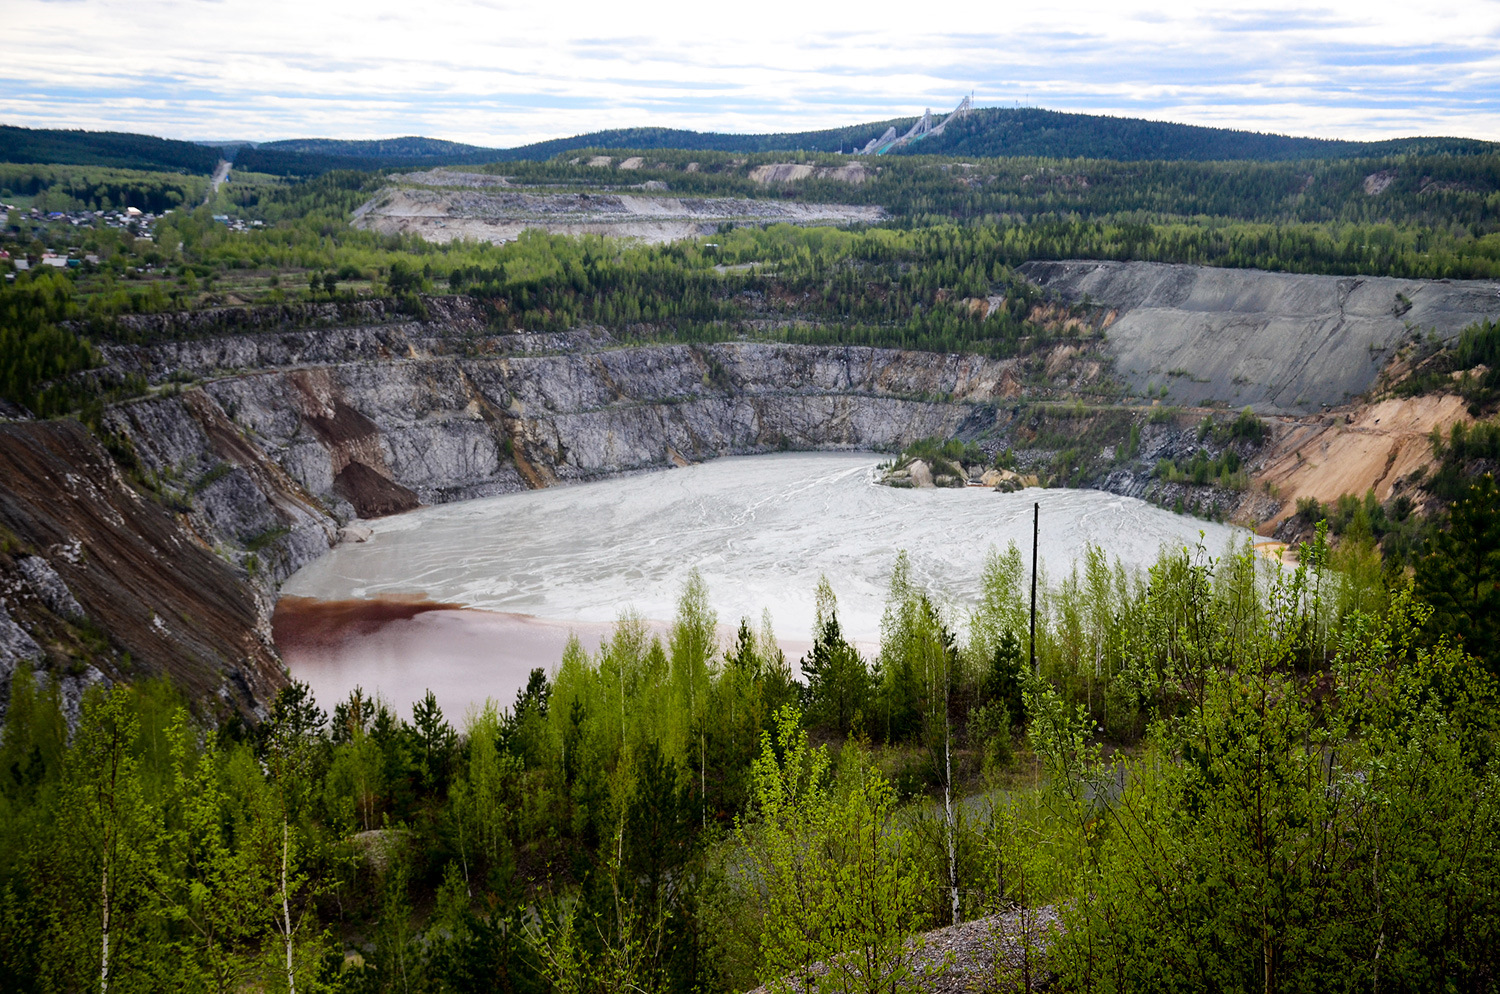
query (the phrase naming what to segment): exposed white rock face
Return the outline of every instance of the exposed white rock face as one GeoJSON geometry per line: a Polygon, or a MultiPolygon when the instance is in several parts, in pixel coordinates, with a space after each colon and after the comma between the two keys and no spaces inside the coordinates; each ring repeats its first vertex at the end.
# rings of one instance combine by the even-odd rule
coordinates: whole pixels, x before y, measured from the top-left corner
{"type": "Polygon", "coordinates": [[[81,673],[37,673],[38,681],[43,687],[49,680],[56,680],[58,688],[60,708],[69,730],[76,729],[80,719],[83,699],[89,688],[99,683],[107,688],[113,685],[112,681],[98,669],[90,665],[84,667],[81,673]]]}
{"type": "Polygon", "coordinates": [[[68,620],[80,620],[86,614],[62,579],[45,559],[37,556],[22,556],[17,561],[17,565],[39,600],[53,613],[68,620]]]}
{"type": "MultiPolygon", "coordinates": [[[[250,568],[247,546],[254,546],[256,578],[272,586],[330,548],[342,523],[380,513],[404,492],[410,505],[486,496],[722,455],[792,448],[893,448],[925,436],[948,436],[973,419],[987,417],[1017,375],[1015,361],[869,348],[735,343],[704,346],[650,346],[536,355],[517,345],[480,356],[454,356],[439,338],[395,356],[395,328],[384,328],[380,344],[392,357],[376,359],[370,337],[350,335],[352,360],[220,378],[179,395],[143,399],[111,410],[110,427],[130,440],[144,467],[161,478],[180,481],[194,529],[206,543],[250,568]]],[[[337,340],[331,332],[266,335],[249,361],[306,359],[309,334],[337,340]]],[[[237,346],[199,342],[196,360],[217,368],[237,346]]],[[[173,362],[193,359],[193,351],[178,342],[170,347],[173,362]]],[[[154,370],[166,361],[147,351],[137,364],[154,370]]],[[[324,341],[319,356],[337,353],[324,341]]]]}
{"type": "Polygon", "coordinates": [[[38,645],[24,629],[14,621],[4,607],[0,604],[0,681],[8,681],[13,673],[16,665],[22,661],[40,659],[43,653],[38,645]]]}

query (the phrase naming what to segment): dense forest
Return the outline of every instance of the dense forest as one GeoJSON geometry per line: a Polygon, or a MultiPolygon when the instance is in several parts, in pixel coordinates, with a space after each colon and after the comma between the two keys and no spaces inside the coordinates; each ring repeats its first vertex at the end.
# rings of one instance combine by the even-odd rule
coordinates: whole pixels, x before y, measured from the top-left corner
{"type": "Polygon", "coordinates": [[[179,171],[208,174],[212,172],[219,158],[218,150],[190,142],[126,133],[68,130],[32,129],[0,125],[0,162],[104,166],[125,169],[179,171]]]}
{"type": "MultiPolygon", "coordinates": [[[[1416,138],[1374,142],[1341,141],[1293,137],[1136,119],[1050,111],[1037,108],[980,108],[946,126],[944,132],[895,149],[889,156],[921,155],[1191,161],[1270,161],[1365,157],[1408,154],[1494,153],[1494,143],[1459,138],[1416,138]]],[[[497,151],[495,161],[542,160],[583,149],[618,150],[684,150],[735,153],[850,152],[881,136],[891,126],[903,134],[918,119],[909,117],[839,128],[797,133],[750,135],[704,133],[661,128],[621,128],[497,151]]],[[[944,118],[947,108],[933,108],[935,121],[944,118]]]]}
{"type": "Polygon", "coordinates": [[[1050,111],[1039,108],[979,108],[948,125],[941,134],[895,150],[895,154],[934,154],[950,156],[1081,158],[1133,161],[1152,160],[1187,161],[1269,161],[1359,158],[1393,155],[1494,153],[1495,143],[1459,138],[1415,138],[1368,142],[1305,138],[1137,119],[1050,111]]]}
{"type": "Polygon", "coordinates": [[[208,176],[98,167],[39,165],[0,165],[0,202],[13,203],[19,201],[43,211],[102,210],[133,208],[157,214],[183,206],[191,207],[202,202],[209,186],[208,176]]]}
{"type": "Polygon", "coordinates": [[[574,640],[550,673],[538,670],[512,703],[494,702],[457,723],[426,700],[315,702],[302,684],[284,691],[258,727],[203,725],[169,685],[93,689],[70,736],[54,690],[18,669],[0,751],[0,973],[5,989],[223,990],[474,991],[737,991],[788,976],[825,991],[901,990],[921,978],[909,934],[999,911],[1038,928],[1000,979],[1027,987],[1046,972],[1061,990],[1488,989],[1500,947],[1500,804],[1493,632],[1454,625],[1475,611],[1467,543],[1496,550],[1497,492],[1482,483],[1410,580],[1384,573],[1367,535],[1328,549],[1320,533],[1292,570],[1242,548],[1165,550],[1151,569],[1133,574],[1095,548],[1064,574],[1045,577],[1035,645],[1028,644],[1026,561],[1016,547],[988,553],[978,604],[963,616],[931,599],[896,558],[878,653],[868,659],[843,638],[833,586],[819,585],[813,643],[796,678],[765,617],[721,644],[709,590],[691,577],[665,639],[628,614],[594,652],[574,640]]]}
{"type": "Polygon", "coordinates": [[[335,155],[374,159],[425,158],[449,157],[454,161],[460,161],[458,157],[467,156],[474,161],[491,161],[483,157],[492,156],[497,150],[455,142],[414,136],[367,140],[307,139],[290,139],[258,143],[253,147],[266,151],[335,155]]]}

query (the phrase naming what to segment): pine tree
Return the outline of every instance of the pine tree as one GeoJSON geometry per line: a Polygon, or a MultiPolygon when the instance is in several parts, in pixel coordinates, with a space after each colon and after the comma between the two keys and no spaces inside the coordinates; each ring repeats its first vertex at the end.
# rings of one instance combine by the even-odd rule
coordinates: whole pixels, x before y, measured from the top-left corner
{"type": "Polygon", "coordinates": [[[1426,555],[1418,562],[1416,570],[1417,589],[1434,609],[1428,628],[1435,635],[1451,634],[1462,640],[1465,650],[1486,662],[1492,671],[1500,669],[1500,558],[1500,494],[1491,475],[1487,473],[1472,485],[1467,494],[1452,507],[1447,527],[1434,529],[1426,555]]]}

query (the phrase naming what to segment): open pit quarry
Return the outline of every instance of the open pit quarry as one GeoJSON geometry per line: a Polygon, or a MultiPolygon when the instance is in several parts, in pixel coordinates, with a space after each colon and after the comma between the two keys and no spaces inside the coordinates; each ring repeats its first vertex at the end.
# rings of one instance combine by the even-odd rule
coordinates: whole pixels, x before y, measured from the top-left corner
{"type": "Polygon", "coordinates": [[[879,207],[737,198],[675,197],[650,188],[650,183],[629,192],[588,192],[542,193],[508,189],[502,177],[437,170],[393,177],[399,184],[382,190],[354,212],[353,226],[386,234],[414,234],[432,241],[449,241],[461,238],[498,243],[514,241],[527,229],[570,235],[600,235],[656,243],[714,234],[722,224],[830,224],[875,223],[885,216],[879,207]]]}
{"type": "MultiPolygon", "coordinates": [[[[1044,466],[1056,453],[1035,440],[1083,386],[1111,374],[1138,387],[1166,385],[1172,403],[1253,406],[1272,424],[1271,439],[1246,455],[1251,490],[1222,496],[1221,511],[1268,531],[1304,493],[1326,499],[1374,487],[1383,495],[1430,457],[1425,432],[1464,414],[1454,398],[1437,396],[1364,404],[1388,351],[1412,334],[1451,336],[1476,319],[1500,317],[1500,284],[1345,279],[1155,265],[1068,262],[1029,264],[1025,273],[1063,299],[1088,297],[1109,312],[1105,337],[1011,359],[854,347],[757,343],[621,345],[599,328],[547,335],[490,333],[478,306],[464,297],[429,298],[425,320],[414,320],[383,301],[126,317],[176,340],[104,349],[111,370],[145,375],[155,392],[105,410],[102,443],[71,421],[11,421],[0,429],[0,682],[24,659],[51,660],[77,696],[87,683],[169,673],[211,711],[255,713],[285,679],[270,638],[269,617],[280,581],[359,529],[357,521],[431,504],[679,465],[726,455],[801,449],[891,450],[928,436],[980,439],[992,450],[1011,448],[1026,466],[1044,466]],[[112,665],[70,672],[69,649],[90,639],[107,644],[112,665]],[[1411,303],[1403,315],[1392,313],[1397,292],[1411,303]]],[[[1064,418],[1077,432],[1104,418],[1139,433],[1138,451],[1127,458],[1113,439],[1081,485],[1165,501],[1151,477],[1155,461],[1196,452],[1202,408],[1163,418],[1136,402],[1064,418]]]]}

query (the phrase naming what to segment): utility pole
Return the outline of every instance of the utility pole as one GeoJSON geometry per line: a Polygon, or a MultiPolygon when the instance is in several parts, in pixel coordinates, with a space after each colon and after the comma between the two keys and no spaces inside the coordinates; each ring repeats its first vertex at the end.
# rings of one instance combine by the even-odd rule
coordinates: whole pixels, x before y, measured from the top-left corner
{"type": "Polygon", "coordinates": [[[1035,643],[1036,623],[1036,610],[1039,534],[1039,502],[1034,502],[1033,563],[1031,585],[1030,620],[1030,661],[1034,676],[1039,675],[1035,643]]]}
{"type": "MultiPolygon", "coordinates": [[[[1030,621],[1030,661],[1034,680],[1040,677],[1035,644],[1036,618],[1036,595],[1038,568],[1039,530],[1039,502],[1034,502],[1033,531],[1033,560],[1031,590],[1030,621]]],[[[1040,754],[1034,752],[1035,787],[1040,790],[1040,754]]]]}

